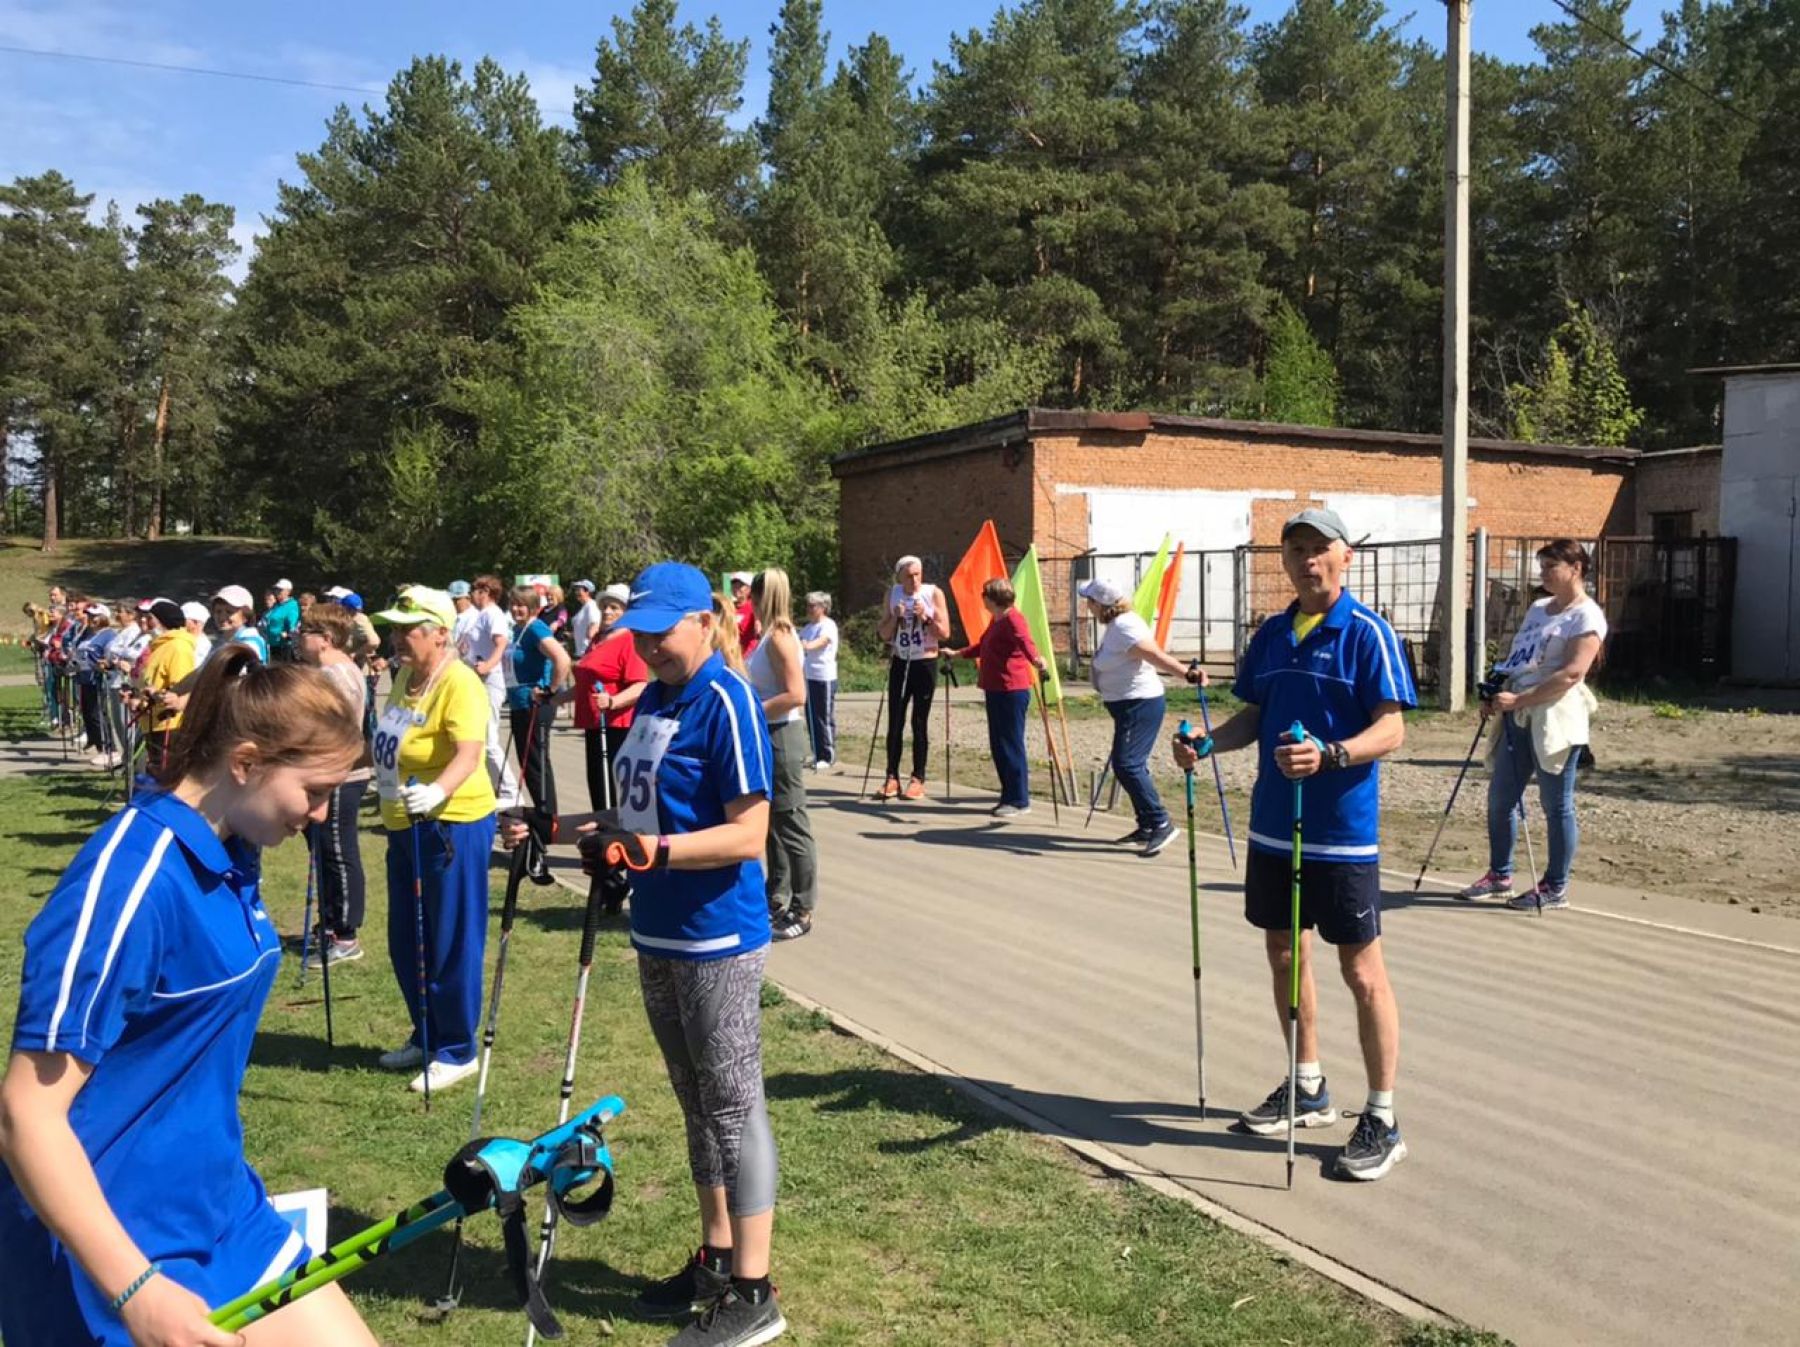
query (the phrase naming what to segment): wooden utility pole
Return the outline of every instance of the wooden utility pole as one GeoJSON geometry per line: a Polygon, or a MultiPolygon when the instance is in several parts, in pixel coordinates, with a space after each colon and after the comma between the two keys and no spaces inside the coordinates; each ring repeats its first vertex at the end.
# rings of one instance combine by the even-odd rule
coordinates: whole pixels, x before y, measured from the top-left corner
{"type": "Polygon", "coordinates": [[[1438,677],[1440,703],[1445,710],[1460,711],[1465,706],[1467,682],[1465,631],[1469,581],[1467,501],[1468,497],[1469,231],[1470,193],[1470,33],[1472,0],[1445,0],[1448,17],[1445,60],[1448,81],[1447,108],[1444,302],[1442,498],[1440,589],[1443,598],[1438,677]]]}

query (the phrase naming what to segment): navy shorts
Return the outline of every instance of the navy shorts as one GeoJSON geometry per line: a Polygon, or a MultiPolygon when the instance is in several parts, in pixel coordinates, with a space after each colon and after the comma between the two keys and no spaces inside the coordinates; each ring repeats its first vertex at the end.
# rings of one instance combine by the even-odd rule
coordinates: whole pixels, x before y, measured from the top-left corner
{"type": "MultiPolygon", "coordinates": [[[[1321,938],[1332,945],[1362,944],[1378,939],[1381,933],[1381,891],[1378,861],[1357,862],[1308,860],[1302,866],[1300,920],[1302,930],[1316,928],[1321,938]]],[[[1252,925],[1270,932],[1290,929],[1292,872],[1290,855],[1268,853],[1253,846],[1248,849],[1245,880],[1245,916],[1252,925]]]]}

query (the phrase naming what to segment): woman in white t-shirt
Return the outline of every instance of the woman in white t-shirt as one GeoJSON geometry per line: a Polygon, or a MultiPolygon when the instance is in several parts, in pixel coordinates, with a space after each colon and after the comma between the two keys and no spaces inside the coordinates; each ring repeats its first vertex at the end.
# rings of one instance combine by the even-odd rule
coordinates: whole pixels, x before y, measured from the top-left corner
{"type": "Polygon", "coordinates": [[[829,594],[815,591],[804,596],[808,622],[799,630],[807,695],[806,716],[814,770],[825,771],[835,768],[835,697],[837,688],[839,632],[831,613],[832,601],[829,594]]]}
{"type": "Polygon", "coordinates": [[[903,795],[914,801],[924,797],[929,745],[929,720],[936,687],[938,645],[950,635],[949,606],[940,588],[922,581],[922,561],[916,556],[904,556],[895,566],[895,582],[889,590],[878,630],[881,639],[891,644],[891,655],[886,699],[888,708],[886,772],[880,794],[883,800],[903,795]],[[908,705],[913,739],[910,779],[902,793],[898,777],[908,705]]]}
{"type": "Polygon", "coordinates": [[[1503,685],[1482,703],[1482,716],[1500,715],[1500,732],[1492,750],[1488,808],[1490,863],[1487,873],[1460,893],[1463,898],[1498,897],[1517,910],[1566,907],[1568,881],[1579,837],[1573,802],[1580,750],[1588,741],[1589,694],[1583,686],[1602,649],[1609,628],[1603,610],[1584,588],[1592,562],[1584,546],[1570,539],[1558,539],[1537,551],[1542,586],[1549,596],[1532,604],[1495,676],[1503,685]],[[1535,775],[1549,836],[1547,870],[1530,891],[1514,896],[1512,870],[1520,800],[1535,775]],[[1553,729],[1554,756],[1541,761],[1538,746],[1553,729]]]}
{"type": "Polygon", "coordinates": [[[1157,791],[1146,762],[1160,737],[1167,707],[1160,670],[1204,685],[1205,675],[1184,665],[1159,647],[1147,623],[1133,611],[1130,597],[1110,581],[1095,578],[1080,585],[1079,594],[1089,605],[1089,613],[1104,625],[1092,662],[1092,681],[1115,725],[1109,766],[1132,802],[1137,826],[1119,842],[1141,845],[1143,856],[1154,856],[1167,847],[1178,833],[1157,791]]]}

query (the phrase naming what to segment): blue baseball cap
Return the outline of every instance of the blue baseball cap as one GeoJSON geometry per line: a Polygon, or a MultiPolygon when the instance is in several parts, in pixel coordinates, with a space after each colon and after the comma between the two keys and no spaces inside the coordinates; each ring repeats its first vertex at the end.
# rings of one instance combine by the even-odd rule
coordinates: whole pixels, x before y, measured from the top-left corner
{"type": "Polygon", "coordinates": [[[471,584],[467,581],[458,579],[449,583],[446,590],[451,598],[469,597],[471,593],[471,584]]]}
{"type": "Polygon", "coordinates": [[[641,571],[631,584],[625,611],[615,625],[621,629],[651,633],[667,632],[688,614],[713,611],[713,597],[710,582],[700,570],[687,564],[670,561],[655,564],[641,571]]]}
{"type": "Polygon", "coordinates": [[[340,597],[339,602],[342,607],[353,612],[361,612],[364,607],[364,602],[360,595],[354,592],[350,592],[340,597]]]}

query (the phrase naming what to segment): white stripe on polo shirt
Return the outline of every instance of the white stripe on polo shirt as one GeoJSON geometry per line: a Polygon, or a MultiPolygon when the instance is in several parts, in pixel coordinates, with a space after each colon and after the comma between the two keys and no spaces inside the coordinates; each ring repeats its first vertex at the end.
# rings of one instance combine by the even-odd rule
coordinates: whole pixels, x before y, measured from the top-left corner
{"type": "MultiPolygon", "coordinates": [[[[231,977],[203,986],[172,992],[152,992],[152,1000],[177,1000],[221,989],[241,981],[256,974],[263,962],[272,957],[279,957],[281,951],[278,947],[264,951],[247,969],[231,977]]],[[[256,915],[259,919],[268,920],[259,910],[256,915]]]]}
{"type": "Polygon", "coordinates": [[[290,1230],[287,1238],[261,1274],[249,1284],[252,1288],[261,1286],[287,1272],[304,1245],[304,1239],[298,1226],[290,1230]]]}
{"type": "MultiPolygon", "coordinates": [[[[1379,856],[1379,845],[1355,846],[1331,845],[1309,842],[1303,839],[1302,847],[1303,855],[1312,855],[1323,858],[1356,859],[1373,859],[1379,856]]],[[[1291,851],[1292,838],[1274,838],[1252,830],[1249,835],[1251,840],[1276,850],[1291,851]]]]}
{"type": "Polygon", "coordinates": [[[93,1006],[108,977],[119,947],[148,887],[159,869],[163,858],[174,838],[173,830],[164,827],[135,881],[113,932],[99,976],[90,995],[87,1008],[83,1016],[81,1042],[85,1048],[89,1020],[93,1006]]]}
{"type": "Polygon", "coordinates": [[[112,856],[140,811],[132,807],[125,812],[101,852],[88,882],[71,946],[64,965],[57,1001],[48,1025],[45,1052],[57,1051],[57,1039],[60,1022],[68,1007],[73,983],[99,896],[112,856]]]}
{"type": "MultiPolygon", "coordinates": [[[[722,679],[711,685],[724,704],[732,729],[732,737],[740,796],[750,793],[743,751],[743,729],[730,693],[724,688],[722,679]]],[[[725,676],[735,680],[754,704],[760,706],[760,700],[751,684],[734,670],[726,669],[725,676]]],[[[768,770],[762,756],[760,736],[753,735],[760,777],[767,778],[768,770]]]]}
{"type": "Polygon", "coordinates": [[[1384,678],[1391,695],[1391,699],[1397,702],[1402,700],[1388,647],[1387,637],[1391,632],[1391,628],[1360,608],[1351,608],[1352,615],[1359,620],[1368,624],[1375,630],[1381,655],[1384,678]]]}
{"type": "Polygon", "coordinates": [[[633,943],[652,949],[698,954],[740,947],[742,940],[738,933],[708,939],[694,940],[654,937],[642,934],[634,929],[631,933],[633,943]]]}

